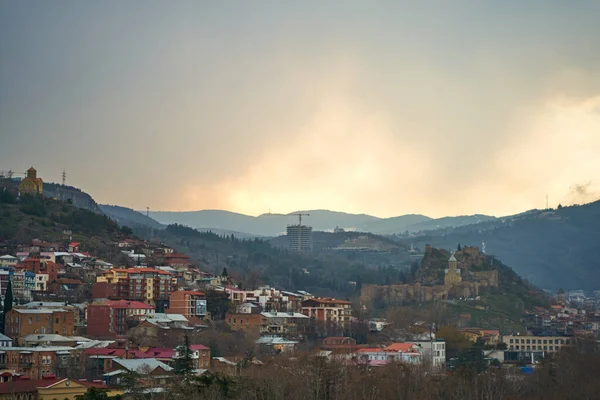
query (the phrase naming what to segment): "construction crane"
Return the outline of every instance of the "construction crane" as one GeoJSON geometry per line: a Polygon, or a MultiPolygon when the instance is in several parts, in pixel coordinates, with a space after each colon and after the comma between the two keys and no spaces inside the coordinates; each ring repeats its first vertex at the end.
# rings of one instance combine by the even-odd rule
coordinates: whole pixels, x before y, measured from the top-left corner
{"type": "Polygon", "coordinates": [[[306,213],[293,213],[288,215],[294,215],[298,216],[299,220],[299,226],[302,226],[302,216],[310,216],[310,214],[306,213]]]}

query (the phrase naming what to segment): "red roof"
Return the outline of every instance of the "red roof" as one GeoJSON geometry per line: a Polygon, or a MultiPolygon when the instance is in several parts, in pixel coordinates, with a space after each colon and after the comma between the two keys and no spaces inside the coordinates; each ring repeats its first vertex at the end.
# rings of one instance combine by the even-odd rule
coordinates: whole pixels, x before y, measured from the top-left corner
{"type": "Polygon", "coordinates": [[[78,242],[72,242],[68,244],[68,247],[76,247],[80,245],[80,243],[78,242]]]}
{"type": "Polygon", "coordinates": [[[150,305],[138,301],[118,300],[108,300],[98,303],[93,303],[89,305],[92,306],[97,305],[108,306],[114,308],[138,309],[151,309],[155,308],[150,305]]]}
{"type": "Polygon", "coordinates": [[[33,392],[38,388],[42,388],[50,386],[58,382],[65,380],[65,378],[58,379],[56,378],[47,378],[49,379],[25,380],[18,380],[10,382],[6,382],[0,385],[0,394],[20,393],[33,392]]]}
{"type": "Polygon", "coordinates": [[[189,346],[191,350],[209,350],[209,348],[201,344],[194,344],[189,346]]]}
{"type": "Polygon", "coordinates": [[[163,255],[163,258],[167,259],[168,258],[174,258],[189,259],[190,257],[184,254],[176,253],[168,253],[163,255]]]}
{"type": "Polygon", "coordinates": [[[85,350],[85,354],[87,355],[108,356],[120,357],[125,355],[125,349],[111,348],[90,348],[85,350]]]}
{"type": "Polygon", "coordinates": [[[144,358],[172,358],[176,355],[176,351],[172,349],[168,348],[150,348],[145,351],[139,350],[134,350],[130,352],[135,355],[135,358],[143,359],[144,358]]]}
{"type": "Polygon", "coordinates": [[[372,353],[381,352],[384,350],[381,348],[362,348],[358,350],[357,351],[357,352],[362,353],[372,353]]]}
{"type": "Polygon", "coordinates": [[[394,343],[389,346],[383,349],[383,351],[396,352],[409,352],[414,350],[413,347],[416,344],[412,343],[394,343]]]}

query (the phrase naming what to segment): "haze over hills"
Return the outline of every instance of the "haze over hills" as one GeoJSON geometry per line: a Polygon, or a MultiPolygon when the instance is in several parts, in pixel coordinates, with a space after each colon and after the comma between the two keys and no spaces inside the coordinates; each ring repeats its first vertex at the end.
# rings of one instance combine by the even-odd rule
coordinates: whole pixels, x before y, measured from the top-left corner
{"type": "MultiPolygon", "coordinates": [[[[442,228],[477,223],[494,219],[494,217],[479,215],[469,216],[447,217],[435,219],[422,215],[412,214],[389,218],[381,218],[364,214],[354,214],[325,210],[304,210],[299,212],[311,214],[303,217],[303,223],[312,226],[314,231],[331,231],[337,227],[349,230],[363,231],[378,234],[395,234],[442,228]]],[[[269,236],[278,236],[285,233],[285,229],[288,224],[296,224],[299,218],[293,214],[298,212],[287,214],[263,214],[257,217],[220,210],[200,210],[185,212],[150,212],[150,216],[162,224],[176,223],[186,225],[196,229],[216,228],[248,233],[252,235],[269,236]]]]}

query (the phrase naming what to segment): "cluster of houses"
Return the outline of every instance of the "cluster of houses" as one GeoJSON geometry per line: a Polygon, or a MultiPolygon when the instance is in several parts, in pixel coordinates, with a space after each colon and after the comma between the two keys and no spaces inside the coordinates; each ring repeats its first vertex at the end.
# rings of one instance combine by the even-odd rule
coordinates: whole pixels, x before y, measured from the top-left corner
{"type": "MultiPolygon", "coordinates": [[[[256,347],[272,354],[297,352],[308,335],[318,330],[323,339],[313,355],[349,365],[376,367],[395,362],[430,365],[440,369],[446,365],[446,342],[429,333],[410,342],[390,342],[380,346],[357,344],[353,338],[335,335],[348,330],[357,320],[352,314],[352,303],[341,299],[316,297],[305,291],[287,291],[267,286],[242,290],[225,275],[217,276],[201,271],[190,263],[189,257],[161,244],[127,239],[115,244],[124,262],[114,266],[83,250],[78,242],[52,243],[35,240],[19,247],[15,253],[0,256],[0,294],[3,300],[10,289],[14,306],[4,314],[4,334],[0,335],[0,380],[11,385],[12,392],[29,393],[38,389],[37,398],[47,396],[41,392],[69,388],[69,395],[61,397],[71,400],[91,387],[108,389],[117,386],[128,372],[142,373],[149,377],[145,380],[158,388],[165,386],[180,355],[177,345],[163,343],[163,338],[180,337],[204,330],[216,316],[211,314],[214,299],[208,294],[217,292],[227,303],[227,311],[218,316],[231,331],[244,331],[255,343],[256,347]]],[[[570,331],[558,327],[565,323],[568,328],[598,330],[592,314],[560,305],[531,316],[532,320],[544,329],[524,335],[500,336],[499,331],[464,327],[461,333],[474,342],[481,339],[490,347],[487,356],[509,362],[534,361],[541,355],[571,345],[570,331]]],[[[236,374],[244,357],[232,358],[216,357],[205,344],[190,343],[194,372],[201,375],[207,371],[236,374]]],[[[388,324],[384,319],[373,319],[367,323],[371,333],[385,330],[388,324]]],[[[249,365],[260,368],[261,361],[251,357],[249,365]]]]}

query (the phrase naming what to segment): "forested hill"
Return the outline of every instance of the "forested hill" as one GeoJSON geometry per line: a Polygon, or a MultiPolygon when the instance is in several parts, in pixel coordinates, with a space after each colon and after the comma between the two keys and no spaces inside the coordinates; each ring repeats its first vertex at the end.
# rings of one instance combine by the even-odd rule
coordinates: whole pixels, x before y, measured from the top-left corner
{"type": "Polygon", "coordinates": [[[448,248],[455,248],[458,243],[478,245],[485,241],[487,252],[495,255],[505,263],[510,266],[520,275],[539,287],[556,290],[560,288],[593,290],[600,289],[600,201],[584,205],[567,207],[550,210],[533,211],[516,216],[462,227],[432,231],[419,237],[411,239],[410,242],[421,247],[430,244],[435,247],[448,248]]]}
{"type": "Polygon", "coordinates": [[[34,239],[38,239],[50,242],[65,242],[71,239],[82,244],[82,248],[111,262],[120,254],[113,244],[121,238],[130,234],[130,229],[120,226],[105,215],[96,213],[86,209],[76,207],[66,202],[43,196],[33,195],[24,195],[19,198],[11,191],[0,191],[0,242],[7,251],[14,251],[15,245],[29,243],[34,239]]]}
{"type": "MultiPolygon", "coordinates": [[[[410,262],[405,248],[382,237],[384,243],[390,243],[397,249],[398,255],[386,252],[367,258],[360,253],[325,251],[302,254],[271,245],[268,241],[257,238],[245,240],[232,235],[222,236],[209,232],[203,232],[180,225],[170,225],[164,230],[151,232],[147,229],[135,229],[136,233],[145,238],[152,234],[154,240],[162,241],[191,256],[202,270],[219,273],[225,268],[244,287],[252,287],[258,284],[265,284],[288,290],[306,290],[320,296],[329,296],[348,298],[357,294],[356,282],[360,282],[379,284],[398,283],[406,280],[405,276],[408,266],[399,267],[390,265],[388,257],[401,257],[406,263],[410,262]]],[[[337,241],[343,244],[345,236],[353,234],[345,233],[337,241]]]]}

